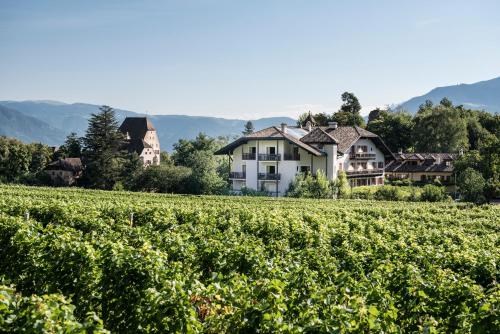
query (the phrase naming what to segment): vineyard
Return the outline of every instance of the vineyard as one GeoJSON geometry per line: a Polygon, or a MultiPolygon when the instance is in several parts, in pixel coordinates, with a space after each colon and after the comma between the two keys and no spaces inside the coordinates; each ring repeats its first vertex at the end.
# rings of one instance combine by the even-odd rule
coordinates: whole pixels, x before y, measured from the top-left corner
{"type": "Polygon", "coordinates": [[[498,286],[500,251],[500,206],[474,206],[469,204],[392,202],[360,200],[316,200],[234,197],[186,196],[11,186],[0,186],[0,332],[147,333],[185,332],[190,333],[328,333],[417,332],[500,333],[500,290],[498,286]]]}

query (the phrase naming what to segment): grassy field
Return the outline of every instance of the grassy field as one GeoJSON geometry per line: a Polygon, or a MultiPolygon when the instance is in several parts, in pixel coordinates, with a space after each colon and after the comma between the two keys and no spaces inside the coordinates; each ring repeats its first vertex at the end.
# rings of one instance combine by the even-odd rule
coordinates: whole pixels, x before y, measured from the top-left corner
{"type": "Polygon", "coordinates": [[[423,332],[500,333],[500,291],[498,287],[500,250],[500,207],[449,203],[422,203],[357,200],[310,200],[238,197],[184,196],[11,186],[0,186],[0,332],[38,331],[97,332],[139,333],[144,332],[262,333],[285,332],[325,333],[330,332],[423,332]]]}

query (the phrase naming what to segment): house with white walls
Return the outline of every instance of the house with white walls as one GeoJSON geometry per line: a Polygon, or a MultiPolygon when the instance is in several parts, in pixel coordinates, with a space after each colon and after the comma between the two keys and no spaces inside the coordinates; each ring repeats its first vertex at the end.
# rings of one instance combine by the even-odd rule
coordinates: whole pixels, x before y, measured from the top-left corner
{"type": "Polygon", "coordinates": [[[221,155],[228,155],[231,163],[231,171],[229,177],[231,181],[233,191],[238,192],[244,187],[261,191],[265,191],[274,196],[283,196],[298,173],[310,173],[314,175],[320,170],[330,179],[335,181],[340,170],[345,172],[351,186],[374,185],[384,185],[384,170],[386,163],[393,160],[394,156],[382,140],[375,134],[356,126],[339,126],[333,121],[327,126],[316,126],[313,117],[308,117],[305,122],[305,127],[288,126],[284,124],[263,129],[242,137],[220,149],[214,154],[221,155]]]}
{"type": "Polygon", "coordinates": [[[127,142],[127,146],[126,149],[130,152],[136,152],[143,162],[145,166],[154,165],[160,165],[160,145],[158,135],[150,120],[146,117],[127,117],[123,122],[119,128],[126,138],[127,142]]]}

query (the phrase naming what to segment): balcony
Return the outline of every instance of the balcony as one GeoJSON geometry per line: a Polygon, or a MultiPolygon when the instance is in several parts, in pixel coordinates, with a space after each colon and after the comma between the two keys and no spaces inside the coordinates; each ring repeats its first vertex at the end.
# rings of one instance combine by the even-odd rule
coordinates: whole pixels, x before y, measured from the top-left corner
{"type": "Polygon", "coordinates": [[[281,174],[277,173],[258,173],[258,179],[261,180],[276,180],[276,181],[280,180],[281,176],[281,174]]]}
{"type": "Polygon", "coordinates": [[[351,158],[349,159],[361,159],[365,160],[374,159],[376,158],[376,154],[372,153],[350,153],[349,157],[351,158]]]}
{"type": "Polygon", "coordinates": [[[229,177],[229,179],[246,179],[246,172],[230,172],[229,177]]]}
{"type": "Polygon", "coordinates": [[[378,168],[374,169],[367,169],[351,171],[345,171],[347,176],[349,177],[360,176],[374,176],[381,175],[384,173],[384,169],[381,169],[378,168]]]}
{"type": "Polygon", "coordinates": [[[256,154],[254,153],[242,153],[242,160],[255,160],[256,158],[256,154]]]}
{"type": "Polygon", "coordinates": [[[285,153],[284,156],[284,160],[295,161],[299,161],[300,159],[300,155],[298,154],[289,154],[285,153]]]}
{"type": "Polygon", "coordinates": [[[258,157],[259,161],[280,161],[281,159],[281,154],[259,154],[258,157]]]}

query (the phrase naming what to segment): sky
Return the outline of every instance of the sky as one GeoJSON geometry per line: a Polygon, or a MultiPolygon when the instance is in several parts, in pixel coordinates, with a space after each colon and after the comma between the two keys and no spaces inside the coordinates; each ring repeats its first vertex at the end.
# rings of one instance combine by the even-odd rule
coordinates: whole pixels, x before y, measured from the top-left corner
{"type": "Polygon", "coordinates": [[[389,1],[385,0],[345,1],[258,1],[208,1],[50,0],[0,0],[0,100],[51,100],[103,104],[149,114],[184,114],[246,119],[275,116],[295,117],[305,111],[333,113],[341,104],[340,95],[345,91],[353,92],[360,100],[365,116],[372,108],[401,102],[440,86],[477,82],[500,76],[500,1],[445,1],[389,1]]]}

